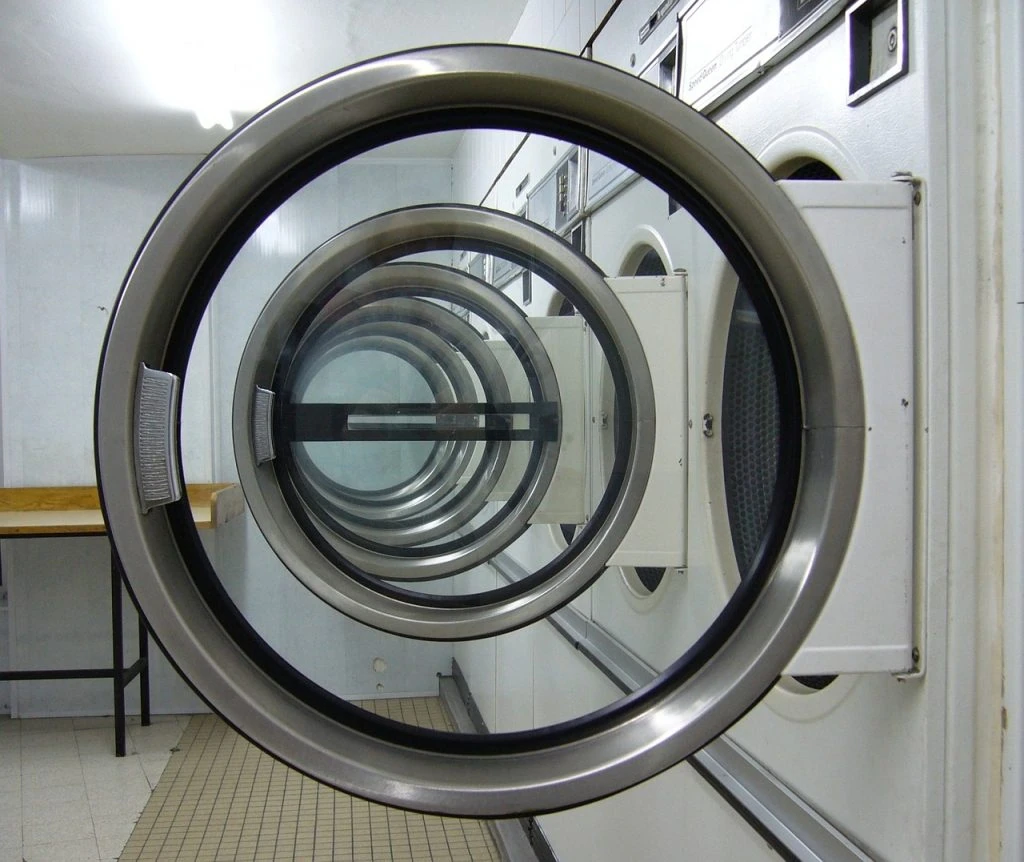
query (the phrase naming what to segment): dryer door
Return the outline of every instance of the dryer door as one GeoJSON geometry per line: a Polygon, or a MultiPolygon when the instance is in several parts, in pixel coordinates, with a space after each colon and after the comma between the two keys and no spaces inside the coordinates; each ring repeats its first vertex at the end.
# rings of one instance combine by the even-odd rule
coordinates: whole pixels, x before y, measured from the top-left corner
{"type": "MultiPolygon", "coordinates": [[[[503,817],[576,805],[628,787],[682,760],[729,727],[769,689],[814,623],[842,560],[859,493],[865,437],[858,360],[842,303],[826,263],[795,207],[751,156],[717,128],[667,94],[611,68],[550,52],[497,45],[429,48],[362,64],[321,79],[277,102],[233,134],[182,185],[147,236],[125,279],[104,345],[96,403],[96,454],[104,509],[133,595],[163,647],[201,695],[244,735],[307,774],[365,798],[436,813],[503,817]],[[518,212],[528,188],[455,204],[420,178],[374,184],[381,162],[360,157],[408,137],[475,128],[529,133],[533,177],[544,181],[543,155],[594,150],[663,188],[722,251],[745,285],[763,328],[779,383],[780,463],[769,522],[752,572],[654,681],[623,699],[593,702],[564,693],[574,712],[534,716],[511,732],[471,735],[412,726],[360,706],[361,696],[422,689],[414,682],[384,683],[388,660],[444,672],[452,661],[516,628],[531,632],[600,577],[642,507],[658,434],[685,434],[676,411],[658,411],[651,373],[660,345],[646,341],[598,266],[576,247],[518,212]],[[189,511],[189,482],[237,479],[247,504],[236,531],[201,540],[189,511]],[[589,506],[577,529],[537,513],[575,481],[589,506]],[[206,398],[213,431],[181,426],[181,402],[206,398]],[[610,456],[588,456],[584,422],[609,422],[610,456]],[[321,204],[333,213],[308,230],[287,228],[295,208],[321,204]],[[595,404],[578,393],[599,376],[611,413],[579,416],[595,404]],[[215,476],[198,475],[190,465],[197,438],[214,452],[215,476]],[[484,281],[492,257],[520,274],[499,289],[484,281]],[[539,327],[530,318],[568,310],[582,322],[539,327]],[[213,379],[187,374],[191,360],[211,350],[213,379]],[[385,202],[377,209],[349,205],[359,194],[385,202]],[[464,259],[482,262],[473,273],[458,269],[464,259]]],[[[533,661],[551,663],[538,634],[533,661]]]]}

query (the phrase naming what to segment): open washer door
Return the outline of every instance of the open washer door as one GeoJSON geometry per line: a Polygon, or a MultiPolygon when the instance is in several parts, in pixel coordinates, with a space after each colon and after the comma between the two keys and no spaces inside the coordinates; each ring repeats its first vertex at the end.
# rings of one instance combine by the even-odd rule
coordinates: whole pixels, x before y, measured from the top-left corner
{"type": "MultiPolygon", "coordinates": [[[[198,692],[239,731],[295,768],[337,787],[387,804],[445,814],[503,817],[570,807],[621,790],[677,763],[723,732],[765,694],[802,642],[827,598],[845,551],[861,484],[865,432],[858,360],[843,304],[828,266],[796,209],[751,156],[716,127],[666,93],[616,70],[556,53],[501,45],[428,48],[364,63],[320,79],[277,102],[233,134],[181,186],[145,239],[123,285],[104,346],[96,404],[97,465],[105,513],[133,595],[165,650],[198,692]],[[278,601],[278,595],[243,595],[228,564],[201,543],[189,515],[179,407],[203,314],[230,278],[238,283],[237,260],[273,219],[332,171],[371,150],[412,136],[471,128],[519,130],[603,153],[665,189],[743,279],[771,350],[780,407],[780,464],[768,521],[752,570],[686,650],[651,683],[626,697],[542,727],[482,735],[425,730],[372,714],[321,681],[294,640],[310,622],[296,617],[271,630],[245,609],[278,601]]],[[[651,371],[659,346],[646,342],[596,264],[549,229],[496,209],[439,202],[361,217],[316,239],[260,299],[231,375],[233,404],[218,407],[252,519],[287,582],[330,613],[414,644],[474,641],[535,624],[581,594],[601,573],[629,530],[650,482],[656,434],[687,431],[660,428],[651,371]],[[573,385],[547,332],[592,345],[613,388],[613,456],[574,537],[539,560],[529,551],[524,575],[509,582],[472,580],[501,554],[520,553],[574,456],[573,385]],[[561,294],[581,320],[539,328],[517,298],[454,266],[461,252],[498,258],[561,294]]],[[[569,224],[568,184],[555,177],[556,199],[569,224]]],[[[342,642],[329,661],[342,664],[350,658],[342,642]]]]}

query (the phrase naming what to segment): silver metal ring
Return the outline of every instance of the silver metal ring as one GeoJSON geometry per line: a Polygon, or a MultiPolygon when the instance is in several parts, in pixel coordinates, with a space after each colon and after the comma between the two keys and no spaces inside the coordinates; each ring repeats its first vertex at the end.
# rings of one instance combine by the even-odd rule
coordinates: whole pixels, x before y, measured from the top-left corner
{"type": "MultiPolygon", "coordinates": [[[[251,412],[256,387],[272,388],[275,374],[268,357],[279,357],[299,318],[323,291],[370,257],[384,258],[390,250],[377,239],[388,236],[396,221],[409,223],[410,215],[402,211],[370,219],[325,242],[292,270],[268,301],[252,329],[237,371],[233,415],[236,461],[240,481],[254,519],[279,558],[300,581],[334,607],[372,626],[412,636],[426,635],[415,617],[410,618],[406,601],[377,593],[347,576],[313,544],[281,491],[278,474],[270,464],[258,465],[248,456],[253,450],[251,412]]],[[[321,333],[348,313],[378,299],[393,299],[396,290],[430,291],[431,295],[449,301],[467,300],[514,336],[537,373],[540,399],[558,404],[558,388],[553,367],[538,336],[512,301],[469,275],[449,268],[419,264],[393,264],[373,267],[348,284],[324,307],[321,333]]],[[[321,521],[323,538],[346,560],[364,571],[392,580],[423,580],[450,576],[487,561],[519,537],[546,494],[557,463],[558,440],[541,442],[542,452],[533,475],[524,477],[526,491],[499,521],[496,516],[476,531],[481,536],[452,548],[431,546],[418,556],[400,556],[384,550],[371,551],[321,521]]],[[[483,480],[467,487],[468,495],[459,508],[407,533],[416,541],[451,533],[482,509],[505,464],[503,459],[494,462],[483,480]]],[[[474,350],[488,369],[484,384],[499,387],[494,400],[509,401],[508,387],[496,359],[479,337],[464,350],[474,350]]],[[[453,236],[444,208],[419,208],[412,223],[429,223],[435,240],[453,236]]],[[[454,610],[431,609],[429,613],[448,626],[453,637],[463,635],[454,610]]],[[[315,321],[308,338],[317,339],[317,325],[315,321]]],[[[435,314],[450,314],[436,305],[435,314]]]]}
{"type": "MultiPolygon", "coordinates": [[[[447,352],[438,354],[445,370],[457,385],[456,390],[461,400],[474,401],[478,385],[485,397],[496,401],[509,398],[507,383],[495,358],[482,342],[478,332],[463,319],[437,304],[419,298],[399,296],[377,301],[371,305],[332,314],[327,308],[316,319],[316,332],[311,332],[300,349],[304,352],[306,342],[330,336],[339,320],[358,322],[366,312],[388,321],[401,322],[408,330],[415,343],[430,346],[436,355],[440,348],[439,341],[447,345],[447,352]],[[469,371],[471,367],[475,371],[476,384],[469,371]],[[468,367],[462,364],[462,356],[468,363],[468,367]]],[[[500,476],[507,460],[509,447],[507,441],[499,441],[486,448],[473,478],[469,479],[464,493],[489,493],[500,476]]],[[[450,462],[445,469],[452,472],[448,479],[457,478],[461,462],[450,462]]],[[[394,502],[394,494],[366,495],[374,501],[394,502]]],[[[448,270],[457,276],[463,274],[448,270]]],[[[433,502],[430,497],[423,502],[433,502]]],[[[467,505],[458,508],[468,510],[467,505]]]]}
{"type": "MultiPolygon", "coordinates": [[[[301,399],[308,390],[308,383],[320,372],[320,367],[332,362],[346,351],[350,339],[379,338],[393,345],[401,344],[423,359],[424,365],[410,359],[410,363],[427,380],[436,401],[471,398],[476,394],[470,376],[461,359],[447,343],[433,332],[402,322],[373,320],[346,328],[329,342],[318,346],[320,352],[314,364],[303,363],[303,374],[293,389],[301,399]]],[[[455,453],[457,449],[468,450],[468,445],[459,446],[453,441],[446,441],[446,445],[438,444],[419,472],[411,478],[392,487],[377,489],[358,489],[331,480],[325,476],[321,480],[326,491],[363,516],[379,515],[382,508],[389,507],[390,511],[408,514],[413,508],[410,498],[422,493],[424,488],[444,479],[443,475],[450,467],[450,458],[463,459],[455,453]],[[365,512],[359,510],[360,505],[367,507],[365,512]]],[[[302,456],[302,449],[297,446],[294,455],[297,463],[302,456]]],[[[429,507],[429,500],[416,509],[429,507]]]]}
{"type": "MultiPolygon", "coordinates": [[[[354,489],[327,475],[303,443],[294,445],[291,456],[305,487],[315,496],[318,508],[353,532],[375,541],[415,542],[415,536],[406,537],[402,528],[423,523],[422,510],[432,508],[456,485],[461,471],[469,461],[470,451],[464,441],[435,442],[421,466],[408,479],[387,490],[387,494],[367,501],[354,489]],[[422,493],[429,482],[428,493],[422,493]]],[[[401,358],[419,373],[428,384],[435,403],[449,403],[455,398],[449,379],[431,356],[410,341],[417,333],[407,331],[405,339],[388,333],[395,326],[366,324],[348,331],[317,352],[316,365],[324,366],[352,353],[377,352],[401,358]]],[[[301,399],[304,388],[300,383],[294,390],[301,399]]],[[[476,393],[463,392],[463,399],[476,393]]],[[[398,327],[399,332],[413,327],[398,327]]],[[[314,378],[318,371],[310,369],[314,378]]]]}
{"type": "MultiPolygon", "coordinates": [[[[482,384],[498,399],[505,390],[499,368],[488,353],[482,349],[477,334],[465,322],[435,304],[413,299],[396,299],[375,303],[348,316],[359,321],[366,310],[380,320],[329,334],[330,342],[322,347],[328,357],[336,351],[335,337],[339,344],[350,332],[361,332],[372,326],[372,331],[396,335],[425,353],[437,364],[434,372],[444,372],[451,385],[450,394],[460,401],[474,401],[478,392],[465,362],[475,365],[482,384]],[[430,328],[415,322],[425,322],[430,328]]],[[[477,513],[450,496],[472,461],[475,450],[465,441],[446,441],[433,454],[422,474],[396,488],[375,492],[360,493],[347,489],[334,489],[346,512],[368,519],[379,518],[385,509],[389,522],[407,524],[407,519],[422,515],[447,500],[463,514],[463,523],[477,513]]],[[[507,457],[508,444],[496,443],[480,456],[482,461],[466,484],[492,486],[487,474],[500,470],[507,457]]],[[[304,384],[299,379],[293,390],[302,393],[304,384]]]]}
{"type": "Polygon", "coordinates": [[[385,803],[440,813],[494,817],[565,808],[616,792],[676,764],[725,730],[768,690],[809,631],[828,596],[844,554],[856,511],[864,459],[864,408],[858,358],[839,291],[815,239],[793,205],[752,157],[724,132],[659,89],[608,67],[560,54],[518,47],[459,46],[426,49],[374,61],[325,77],[275,104],[241,129],[201,165],[165,210],[133,264],[115,310],[104,351],[97,398],[97,463],[106,515],[135,596],[163,646],[183,672],[229,721],[275,755],[327,783],[385,803]],[[742,254],[764,276],[792,342],[803,410],[804,428],[799,485],[786,539],[769,578],[741,622],[695,673],[680,678],[667,673],[631,698],[627,705],[506,747],[501,738],[427,748],[383,730],[371,733],[322,712],[261,666],[217,617],[185,569],[167,509],[143,515],[135,498],[131,398],[140,361],[161,368],[170,350],[170,327],[217,237],[266,189],[309,155],[346,142],[399,137],[398,124],[464,122],[473,112],[533,131],[554,132],[612,150],[666,184],[684,186],[707,205],[704,215],[741,242],[742,254]]]}

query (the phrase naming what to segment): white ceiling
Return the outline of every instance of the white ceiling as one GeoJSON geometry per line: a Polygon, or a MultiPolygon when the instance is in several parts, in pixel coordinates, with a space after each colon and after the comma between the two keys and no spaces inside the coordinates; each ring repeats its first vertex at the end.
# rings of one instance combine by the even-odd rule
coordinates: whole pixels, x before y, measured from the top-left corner
{"type": "MultiPolygon", "coordinates": [[[[207,153],[228,133],[219,124],[205,130],[199,121],[238,125],[258,109],[304,83],[333,70],[370,57],[407,48],[449,42],[508,42],[527,0],[0,0],[0,157],[19,159],[69,155],[207,153]]],[[[457,132],[414,147],[418,155],[450,156],[457,132]]]]}

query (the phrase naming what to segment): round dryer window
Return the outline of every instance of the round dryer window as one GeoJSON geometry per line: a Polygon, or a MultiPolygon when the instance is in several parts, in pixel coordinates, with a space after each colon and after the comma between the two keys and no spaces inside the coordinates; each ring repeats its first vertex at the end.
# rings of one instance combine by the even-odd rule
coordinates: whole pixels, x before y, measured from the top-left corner
{"type": "MultiPolygon", "coordinates": [[[[209,704],[239,731],[302,772],[360,796],[418,810],[493,818],[564,808],[617,792],[681,761],[727,728],[769,689],[815,621],[838,571],[858,498],[865,435],[857,356],[835,283],[806,225],[773,180],[728,136],[663,91],[610,68],[551,52],[500,46],[455,46],[392,55],[326,76],[278,101],[235,132],[185,180],[151,229],[125,278],[104,344],[96,404],[96,456],[104,509],[132,593],[171,660],[209,704]],[[623,698],[601,694],[499,713],[475,669],[503,632],[527,632],[547,674],[569,658],[548,621],[590,588],[596,620],[606,570],[615,574],[631,541],[657,560],[662,537],[692,555],[697,541],[679,520],[652,531],[649,515],[684,480],[660,468],[663,448],[696,432],[685,418],[685,393],[663,388],[684,373],[665,366],[663,343],[650,326],[676,327],[659,303],[695,295],[663,273],[620,282],[602,257],[621,238],[622,210],[649,188],[683,206],[672,218],[692,246],[716,245],[744,285],[778,382],[778,470],[758,559],[741,583],[652,661],[654,680],[623,698]],[[361,702],[369,697],[429,693],[455,665],[480,696],[489,733],[464,734],[378,715],[361,702]],[[396,142],[458,153],[458,136],[514,133],[527,140],[483,206],[468,179],[481,166],[454,164],[465,199],[453,199],[450,165],[394,157],[396,142]],[[215,514],[216,530],[199,532],[190,505],[213,484],[238,500],[215,514]]],[[[531,669],[512,664],[505,677],[529,679],[531,669]]],[[[528,695],[558,699],[557,685],[528,695]]]]}

